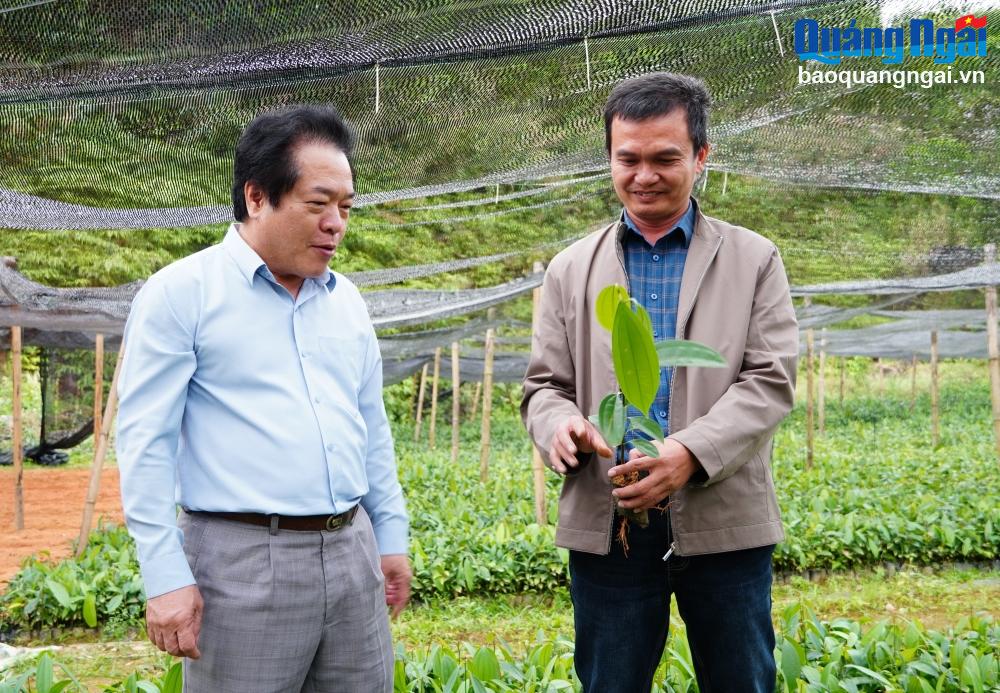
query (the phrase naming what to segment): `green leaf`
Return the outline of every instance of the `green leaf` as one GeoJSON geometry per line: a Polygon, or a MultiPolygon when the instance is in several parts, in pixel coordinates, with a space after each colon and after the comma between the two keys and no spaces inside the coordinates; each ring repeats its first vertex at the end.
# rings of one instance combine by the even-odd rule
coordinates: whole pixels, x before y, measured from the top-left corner
{"type": "Polygon", "coordinates": [[[35,675],[36,681],[35,685],[37,693],[49,693],[53,685],[53,670],[52,661],[48,653],[43,653],[37,661],[35,675]]]}
{"type": "Polygon", "coordinates": [[[649,457],[657,458],[660,454],[659,450],[649,441],[638,438],[632,441],[635,448],[649,457]]]}
{"type": "Polygon", "coordinates": [[[797,682],[801,669],[802,664],[797,650],[791,641],[786,639],[782,642],[780,666],[785,681],[786,691],[791,692],[797,691],[797,682]]]}
{"type": "Polygon", "coordinates": [[[160,689],[153,683],[148,681],[136,681],[136,687],[138,691],[142,691],[142,693],[161,693],[160,689]]]}
{"type": "Polygon", "coordinates": [[[661,368],[666,367],[692,366],[703,367],[723,367],[727,364],[721,354],[712,348],[701,343],[689,340],[668,340],[657,342],[655,346],[661,368]]]}
{"type": "Polygon", "coordinates": [[[883,686],[887,689],[893,689],[894,687],[891,681],[890,681],[884,676],[868,668],[854,664],[847,664],[844,669],[854,669],[867,676],[883,686]]]}
{"type": "Polygon", "coordinates": [[[49,693],[60,693],[68,687],[72,683],[73,682],[67,679],[66,680],[62,680],[56,683],[49,689],[49,693]]]}
{"type": "Polygon", "coordinates": [[[183,671],[181,662],[177,662],[171,666],[164,678],[161,687],[161,693],[182,693],[183,687],[183,671]]]}
{"type": "Polygon", "coordinates": [[[93,593],[88,592],[85,596],[83,607],[83,617],[85,622],[89,627],[94,628],[97,626],[96,601],[93,593]]]}
{"type": "Polygon", "coordinates": [[[653,439],[662,442],[664,438],[664,434],[662,428],[658,422],[646,416],[630,417],[629,422],[633,428],[649,436],[653,439]]]}
{"type": "Polygon", "coordinates": [[[470,672],[480,681],[487,682],[500,678],[501,674],[501,669],[500,664],[493,650],[481,646],[472,659],[469,665],[470,672]]]}
{"type": "Polygon", "coordinates": [[[602,400],[600,406],[598,427],[608,446],[614,448],[621,444],[624,437],[625,429],[626,410],[620,396],[616,393],[607,396],[602,400]]]}
{"type": "Polygon", "coordinates": [[[45,583],[49,590],[61,606],[68,608],[72,606],[72,601],[66,588],[61,584],[57,582],[52,578],[46,578],[45,583]]]}
{"type": "Polygon", "coordinates": [[[612,331],[616,312],[619,304],[623,302],[627,303],[629,300],[628,292],[621,286],[616,284],[605,287],[598,295],[595,306],[595,312],[599,323],[607,330],[612,331]]]}
{"type": "Polygon", "coordinates": [[[612,336],[612,354],[616,376],[626,400],[643,414],[647,414],[655,398],[659,385],[659,372],[660,368],[651,331],[644,325],[640,317],[632,311],[628,303],[620,303],[616,312],[612,336]]]}
{"type": "Polygon", "coordinates": [[[640,324],[652,335],[653,331],[652,321],[647,311],[639,302],[632,298],[633,311],[636,313],[640,320],[640,324]]]}
{"type": "Polygon", "coordinates": [[[984,688],[979,668],[979,664],[976,656],[970,653],[964,658],[960,676],[960,683],[964,685],[972,688],[973,693],[983,693],[984,688]]]}

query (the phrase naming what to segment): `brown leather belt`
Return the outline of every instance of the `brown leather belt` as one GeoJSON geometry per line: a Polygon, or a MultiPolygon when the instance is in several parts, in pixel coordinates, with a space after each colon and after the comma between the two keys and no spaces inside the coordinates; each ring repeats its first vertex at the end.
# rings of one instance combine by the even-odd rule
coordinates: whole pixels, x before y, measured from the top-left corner
{"type": "Polygon", "coordinates": [[[357,505],[346,512],[334,515],[293,516],[251,513],[220,512],[185,510],[189,514],[228,520],[268,527],[273,531],[280,529],[299,531],[336,531],[352,523],[358,509],[357,505]]]}

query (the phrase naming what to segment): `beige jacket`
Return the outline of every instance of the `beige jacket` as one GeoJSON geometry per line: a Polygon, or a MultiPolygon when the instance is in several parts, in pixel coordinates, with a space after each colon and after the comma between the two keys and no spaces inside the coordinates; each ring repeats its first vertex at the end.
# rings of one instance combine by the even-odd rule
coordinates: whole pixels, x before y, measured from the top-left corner
{"type": "MultiPolygon", "coordinates": [[[[774,243],[753,232],[698,213],[683,272],[677,316],[677,338],[696,340],[720,351],[728,368],[674,368],[672,377],[669,410],[670,437],[684,444],[696,457],[705,471],[671,496],[670,516],[677,555],[716,553],[773,544],[784,538],[769,462],[775,429],[792,407],[798,343],[798,330],[783,264],[774,243]]],[[[618,221],[574,243],[551,260],[545,276],[538,324],[524,386],[521,415],[546,464],[555,427],[568,416],[595,414],[602,397],[618,389],[610,354],[610,333],[596,322],[593,304],[600,290],[614,282],[627,287],[621,239],[626,227],[618,221]]],[[[562,547],[601,555],[609,552],[614,509],[607,472],[612,460],[591,456],[565,478],[560,501],[556,544],[562,547]]]]}

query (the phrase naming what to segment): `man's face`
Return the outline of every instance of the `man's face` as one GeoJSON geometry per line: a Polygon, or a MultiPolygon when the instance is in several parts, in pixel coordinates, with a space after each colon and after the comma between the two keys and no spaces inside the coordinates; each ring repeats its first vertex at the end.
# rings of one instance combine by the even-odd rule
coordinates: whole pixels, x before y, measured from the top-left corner
{"type": "Polygon", "coordinates": [[[702,171],[709,149],[707,145],[695,153],[688,130],[685,110],[677,108],[667,114],[639,121],[615,118],[611,125],[610,167],[615,191],[631,217],[650,226],[662,225],[682,214],[686,210],[695,179],[702,171]]]}
{"type": "Polygon", "coordinates": [[[295,293],[305,277],[322,277],[346,232],[348,219],[354,196],[353,178],[347,156],[334,145],[324,142],[307,142],[297,146],[293,153],[299,175],[295,186],[283,196],[277,207],[271,205],[263,191],[251,182],[245,188],[252,239],[251,245],[281,284],[295,293]]]}

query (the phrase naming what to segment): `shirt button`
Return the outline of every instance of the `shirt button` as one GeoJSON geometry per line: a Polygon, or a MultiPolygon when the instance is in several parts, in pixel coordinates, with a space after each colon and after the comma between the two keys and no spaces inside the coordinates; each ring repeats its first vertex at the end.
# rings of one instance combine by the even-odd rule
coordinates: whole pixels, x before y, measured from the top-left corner
{"type": "Polygon", "coordinates": [[[656,293],[651,293],[650,295],[650,299],[653,300],[657,300],[658,296],[656,293]]]}
{"type": "Polygon", "coordinates": [[[652,256],[652,260],[655,262],[658,262],[660,258],[661,257],[657,254],[653,254],[652,256]]]}
{"type": "Polygon", "coordinates": [[[318,397],[314,397],[314,403],[319,404],[320,402],[320,398],[317,396],[318,397]]]}
{"type": "Polygon", "coordinates": [[[336,446],[332,443],[330,443],[326,445],[326,450],[329,452],[333,452],[336,448],[336,446]]]}
{"type": "Polygon", "coordinates": [[[667,413],[665,410],[661,410],[659,413],[659,415],[660,417],[665,419],[667,415],[667,413]]]}
{"type": "Polygon", "coordinates": [[[301,353],[301,357],[304,358],[308,358],[309,356],[309,352],[305,351],[302,351],[301,353]]]}
{"type": "Polygon", "coordinates": [[[654,338],[657,338],[658,336],[658,331],[654,331],[653,334],[654,338]]]}

